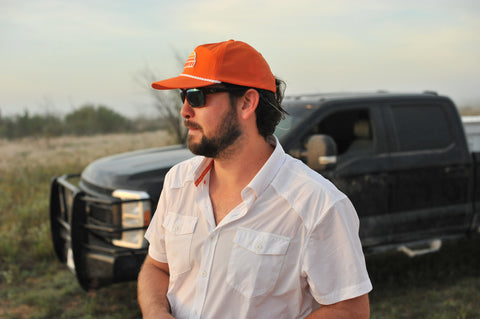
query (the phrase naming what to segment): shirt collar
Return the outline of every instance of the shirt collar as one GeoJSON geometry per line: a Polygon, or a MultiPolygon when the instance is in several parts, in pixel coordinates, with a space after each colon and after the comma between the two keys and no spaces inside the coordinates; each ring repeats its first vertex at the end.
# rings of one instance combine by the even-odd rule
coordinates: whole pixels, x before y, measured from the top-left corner
{"type": "Polygon", "coordinates": [[[205,157],[197,168],[194,173],[194,183],[197,188],[202,182],[206,183],[206,176],[210,171],[213,165],[213,160],[214,159],[205,157]]]}
{"type": "Polygon", "coordinates": [[[275,147],[273,152],[269,158],[256,175],[245,188],[242,192],[242,197],[245,198],[250,192],[246,191],[249,189],[253,190],[256,197],[258,198],[266,189],[271,183],[281,167],[285,161],[285,153],[276,136],[272,135],[267,138],[267,140],[270,144],[275,147]]]}
{"type": "MultiPolygon", "coordinates": [[[[267,137],[267,141],[274,147],[274,151],[266,162],[251,181],[242,191],[242,196],[245,200],[252,192],[249,190],[253,190],[253,194],[258,198],[265,190],[269,186],[283,164],[285,160],[285,153],[276,136],[272,135],[267,137]]],[[[194,178],[195,186],[199,186],[202,182],[206,184],[206,178],[212,167],[214,159],[205,157],[195,171],[194,178]]]]}

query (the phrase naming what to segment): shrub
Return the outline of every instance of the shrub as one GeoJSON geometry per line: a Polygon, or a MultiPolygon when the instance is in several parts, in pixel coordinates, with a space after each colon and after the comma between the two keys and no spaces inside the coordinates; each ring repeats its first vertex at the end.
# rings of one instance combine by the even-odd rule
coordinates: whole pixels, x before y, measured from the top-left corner
{"type": "Polygon", "coordinates": [[[53,114],[49,113],[42,115],[30,115],[27,110],[21,115],[5,117],[0,116],[0,138],[13,139],[28,137],[49,137],[65,135],[78,135],[83,136],[99,134],[119,133],[126,132],[139,132],[157,130],[161,129],[165,122],[151,118],[147,119],[141,118],[134,120],[129,119],[107,107],[102,105],[98,106],[87,104],[69,113],[63,118],[53,114]]]}
{"type": "Polygon", "coordinates": [[[129,131],[131,127],[131,124],[129,120],[118,113],[104,106],[100,106],[96,107],[92,105],[86,105],[65,116],[65,125],[69,134],[80,135],[91,135],[99,133],[103,134],[129,131]]]}
{"type": "Polygon", "coordinates": [[[38,115],[31,116],[28,111],[24,111],[23,115],[18,115],[11,117],[4,118],[0,117],[0,137],[11,139],[30,136],[45,137],[63,135],[63,121],[57,116],[52,114],[38,115]]]}

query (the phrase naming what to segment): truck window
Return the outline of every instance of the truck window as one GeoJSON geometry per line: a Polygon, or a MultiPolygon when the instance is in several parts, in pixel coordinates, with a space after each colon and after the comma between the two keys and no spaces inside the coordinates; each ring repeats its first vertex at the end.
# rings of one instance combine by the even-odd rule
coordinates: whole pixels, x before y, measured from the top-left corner
{"type": "Polygon", "coordinates": [[[305,120],[312,117],[312,114],[316,111],[309,105],[305,106],[297,106],[285,108],[290,115],[285,116],[277,126],[274,133],[282,143],[284,138],[288,136],[291,130],[293,130],[300,124],[305,122],[305,120]]]}
{"type": "Polygon", "coordinates": [[[441,149],[447,147],[453,141],[452,134],[447,121],[446,115],[440,105],[395,105],[391,107],[395,129],[395,131],[398,147],[398,151],[402,152],[407,151],[429,150],[434,149],[441,149]]]}
{"type": "Polygon", "coordinates": [[[336,142],[338,151],[338,155],[343,157],[365,155],[373,152],[374,148],[374,142],[372,128],[368,110],[364,109],[357,109],[353,110],[341,111],[329,115],[318,124],[318,130],[320,134],[330,135],[336,142]]]}
{"type": "Polygon", "coordinates": [[[370,114],[367,108],[353,109],[335,112],[327,116],[314,126],[312,130],[305,136],[305,140],[313,134],[324,134],[333,138],[337,145],[338,157],[340,161],[344,159],[371,154],[375,152],[375,135],[372,129],[370,114]]]}

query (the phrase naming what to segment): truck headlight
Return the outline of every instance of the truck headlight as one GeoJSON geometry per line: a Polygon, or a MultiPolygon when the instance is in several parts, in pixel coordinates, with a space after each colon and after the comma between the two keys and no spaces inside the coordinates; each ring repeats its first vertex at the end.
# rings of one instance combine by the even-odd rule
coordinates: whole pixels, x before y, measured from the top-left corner
{"type": "Polygon", "coordinates": [[[146,229],[138,229],[149,225],[151,217],[151,207],[149,195],[145,192],[140,191],[124,190],[119,189],[114,191],[112,195],[123,200],[133,200],[130,202],[121,203],[121,218],[122,222],[121,223],[123,230],[121,237],[122,238],[113,240],[113,244],[118,246],[132,248],[141,248],[146,247],[147,243],[144,237],[146,229]]]}

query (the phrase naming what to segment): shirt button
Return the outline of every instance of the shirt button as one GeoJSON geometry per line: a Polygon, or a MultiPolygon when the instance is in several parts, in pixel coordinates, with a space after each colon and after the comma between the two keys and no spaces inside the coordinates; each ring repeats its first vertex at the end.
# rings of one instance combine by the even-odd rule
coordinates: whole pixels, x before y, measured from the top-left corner
{"type": "Polygon", "coordinates": [[[263,248],[263,244],[261,243],[257,243],[255,247],[257,252],[261,251],[263,248]]]}
{"type": "Polygon", "coordinates": [[[207,277],[207,275],[206,271],[203,271],[201,275],[202,275],[203,278],[207,277]]]}

